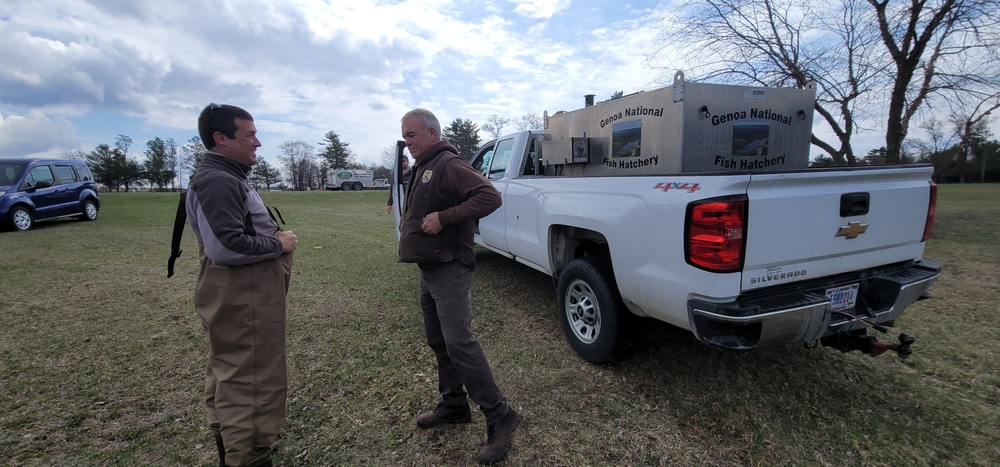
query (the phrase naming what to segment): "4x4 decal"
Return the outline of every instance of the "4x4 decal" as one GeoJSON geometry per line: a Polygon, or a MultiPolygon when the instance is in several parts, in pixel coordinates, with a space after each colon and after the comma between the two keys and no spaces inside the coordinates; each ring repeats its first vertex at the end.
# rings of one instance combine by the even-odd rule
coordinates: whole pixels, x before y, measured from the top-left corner
{"type": "Polygon", "coordinates": [[[693,193],[701,189],[700,183],[690,183],[686,182],[682,183],[668,182],[660,182],[654,186],[654,189],[660,190],[666,192],[672,190],[681,190],[686,191],[689,193],[693,193]]]}

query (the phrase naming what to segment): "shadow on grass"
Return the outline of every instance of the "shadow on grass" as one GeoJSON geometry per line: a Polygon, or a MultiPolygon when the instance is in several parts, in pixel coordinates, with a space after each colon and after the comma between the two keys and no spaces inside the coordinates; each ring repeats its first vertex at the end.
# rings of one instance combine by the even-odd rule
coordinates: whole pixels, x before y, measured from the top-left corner
{"type": "MultiPolygon", "coordinates": [[[[646,410],[661,415],[665,409],[686,435],[712,449],[723,448],[718,458],[741,463],[779,462],[802,458],[821,463],[873,464],[912,460],[914,451],[931,463],[965,463],[962,451],[974,451],[987,443],[975,416],[956,417],[942,396],[944,392],[922,382],[909,363],[890,353],[874,359],[858,352],[843,353],[824,347],[806,349],[803,345],[790,345],[738,353],[719,350],[697,340],[690,332],[647,317],[642,321],[622,358],[608,365],[588,365],[611,380],[606,417],[646,410]],[[904,444],[911,451],[897,458],[893,445],[904,444]],[[627,400],[615,409],[620,398],[627,400]]],[[[555,308],[553,280],[545,275],[494,253],[479,253],[476,279],[489,283],[490,293],[522,298],[532,317],[539,320],[567,347],[555,308]]],[[[889,335],[878,335],[884,343],[893,340],[889,335]]],[[[921,359],[919,348],[912,359],[921,359]]]]}

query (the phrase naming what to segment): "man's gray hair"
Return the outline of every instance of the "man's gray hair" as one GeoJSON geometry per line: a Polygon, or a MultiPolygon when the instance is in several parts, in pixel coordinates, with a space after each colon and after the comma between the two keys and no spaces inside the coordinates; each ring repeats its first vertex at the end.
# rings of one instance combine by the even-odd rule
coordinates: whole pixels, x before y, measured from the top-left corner
{"type": "Polygon", "coordinates": [[[418,117],[423,125],[427,128],[433,128],[439,136],[441,133],[441,127],[439,121],[435,115],[428,110],[418,108],[408,112],[401,118],[401,122],[412,116],[418,117]]]}

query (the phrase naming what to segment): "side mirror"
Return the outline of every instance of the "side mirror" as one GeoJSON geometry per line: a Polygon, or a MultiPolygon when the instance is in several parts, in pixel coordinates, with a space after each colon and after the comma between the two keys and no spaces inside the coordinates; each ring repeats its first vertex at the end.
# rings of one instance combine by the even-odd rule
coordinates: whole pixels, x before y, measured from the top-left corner
{"type": "Polygon", "coordinates": [[[38,181],[34,186],[35,189],[39,189],[48,188],[52,186],[52,183],[48,181],[38,181]]]}

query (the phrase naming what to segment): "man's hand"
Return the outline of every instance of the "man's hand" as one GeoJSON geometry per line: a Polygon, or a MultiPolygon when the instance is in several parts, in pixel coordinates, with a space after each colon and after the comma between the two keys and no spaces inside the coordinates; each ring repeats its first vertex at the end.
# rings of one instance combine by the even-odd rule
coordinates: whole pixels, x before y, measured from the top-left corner
{"type": "Polygon", "coordinates": [[[393,205],[392,204],[388,204],[390,205],[387,205],[387,211],[388,213],[392,213],[393,209],[393,205]]]}
{"type": "Polygon", "coordinates": [[[435,235],[439,233],[444,228],[440,222],[438,212],[434,212],[425,216],[422,221],[421,227],[422,231],[428,234],[435,235]]]}
{"type": "Polygon", "coordinates": [[[286,230],[276,232],[275,236],[281,241],[282,247],[282,251],[285,253],[290,253],[296,249],[297,243],[297,236],[291,231],[286,230]]]}

